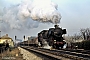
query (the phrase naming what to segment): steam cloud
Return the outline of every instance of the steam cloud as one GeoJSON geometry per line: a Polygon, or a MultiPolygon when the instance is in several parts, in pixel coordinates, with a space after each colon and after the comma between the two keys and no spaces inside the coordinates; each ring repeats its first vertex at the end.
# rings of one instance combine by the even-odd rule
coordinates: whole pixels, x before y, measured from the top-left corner
{"type": "Polygon", "coordinates": [[[58,7],[56,3],[55,5],[52,1],[51,3],[51,0],[36,0],[32,1],[28,0],[25,0],[23,1],[19,4],[18,5],[14,5],[8,8],[5,7],[3,10],[3,13],[0,17],[0,29],[3,30],[16,29],[20,30],[24,28],[28,29],[33,28],[37,28],[39,24],[39,22],[48,22],[55,23],[55,24],[60,22],[61,16],[59,12],[57,11],[57,7],[58,7]]]}

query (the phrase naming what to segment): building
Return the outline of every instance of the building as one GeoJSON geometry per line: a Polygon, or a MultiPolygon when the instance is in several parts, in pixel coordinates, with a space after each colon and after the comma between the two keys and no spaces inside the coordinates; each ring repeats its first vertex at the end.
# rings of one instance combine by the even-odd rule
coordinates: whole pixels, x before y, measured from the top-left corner
{"type": "Polygon", "coordinates": [[[10,43],[9,44],[10,47],[14,47],[14,43],[12,39],[12,38],[9,37],[8,34],[5,35],[0,38],[0,44],[6,43],[10,43]]]}

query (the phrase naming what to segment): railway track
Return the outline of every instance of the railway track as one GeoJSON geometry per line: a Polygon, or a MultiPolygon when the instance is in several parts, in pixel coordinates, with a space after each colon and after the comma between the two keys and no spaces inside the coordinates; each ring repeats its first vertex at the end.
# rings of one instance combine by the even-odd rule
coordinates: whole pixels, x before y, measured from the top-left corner
{"type": "Polygon", "coordinates": [[[88,52],[84,50],[68,50],[64,49],[60,50],[53,50],[40,48],[34,47],[23,46],[22,48],[26,49],[26,50],[35,52],[46,56],[49,57],[53,58],[53,60],[90,60],[90,53],[89,55],[90,51],[88,52]]]}

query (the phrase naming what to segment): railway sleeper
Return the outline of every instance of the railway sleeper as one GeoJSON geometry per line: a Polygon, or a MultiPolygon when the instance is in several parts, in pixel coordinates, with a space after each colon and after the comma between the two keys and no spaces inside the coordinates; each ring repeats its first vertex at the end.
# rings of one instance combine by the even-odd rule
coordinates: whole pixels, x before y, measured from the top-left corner
{"type": "Polygon", "coordinates": [[[90,60],[90,59],[86,58],[82,58],[85,60],[90,60]]]}
{"type": "Polygon", "coordinates": [[[73,56],[74,58],[73,59],[77,60],[78,56],[73,56]]]}
{"type": "Polygon", "coordinates": [[[62,56],[67,58],[67,55],[66,54],[62,54],[62,56]]]}
{"type": "Polygon", "coordinates": [[[84,60],[83,57],[78,57],[77,60],[84,60]]]}
{"type": "Polygon", "coordinates": [[[68,58],[73,59],[74,59],[73,55],[68,55],[68,58]]]}

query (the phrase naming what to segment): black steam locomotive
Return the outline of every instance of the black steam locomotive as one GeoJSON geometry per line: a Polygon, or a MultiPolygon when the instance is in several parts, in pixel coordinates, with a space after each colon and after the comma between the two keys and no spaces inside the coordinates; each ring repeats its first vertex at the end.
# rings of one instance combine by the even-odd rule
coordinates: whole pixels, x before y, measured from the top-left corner
{"type": "Polygon", "coordinates": [[[63,48],[63,47],[66,43],[64,40],[64,39],[62,35],[65,34],[66,34],[66,29],[63,29],[58,26],[60,25],[55,25],[54,27],[56,28],[51,28],[48,30],[44,30],[39,33],[38,34],[38,43],[39,41],[42,47],[43,47],[46,41],[48,44],[48,45],[54,48],[59,49],[59,47],[63,48]]]}

